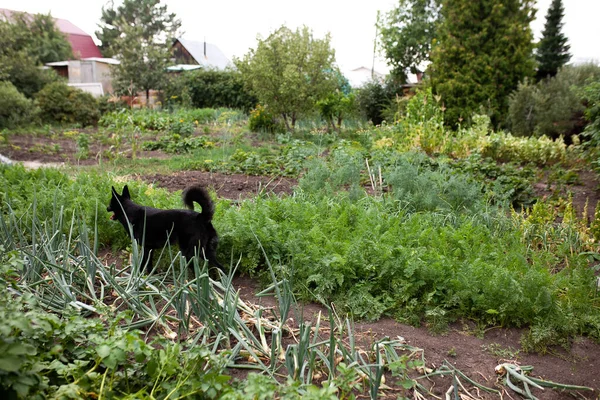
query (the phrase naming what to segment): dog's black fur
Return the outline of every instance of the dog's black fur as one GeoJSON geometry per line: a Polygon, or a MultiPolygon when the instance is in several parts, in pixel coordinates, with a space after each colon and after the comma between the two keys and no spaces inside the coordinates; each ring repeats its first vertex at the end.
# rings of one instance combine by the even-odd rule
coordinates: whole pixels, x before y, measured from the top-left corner
{"type": "Polygon", "coordinates": [[[129,234],[129,224],[131,224],[134,237],[139,244],[143,245],[144,252],[142,262],[149,273],[152,268],[151,250],[163,248],[166,243],[177,243],[183,256],[189,261],[197,254],[204,257],[214,266],[223,269],[222,265],[217,261],[216,252],[218,241],[218,235],[211,222],[214,212],[214,206],[206,190],[199,186],[191,186],[183,191],[183,202],[189,210],[165,210],[153,208],[136,204],[131,199],[128,187],[126,184],[120,196],[112,186],[112,197],[106,211],[115,213],[110,217],[119,221],[129,234]],[[193,211],[195,201],[203,208],[201,213],[193,211]]]}

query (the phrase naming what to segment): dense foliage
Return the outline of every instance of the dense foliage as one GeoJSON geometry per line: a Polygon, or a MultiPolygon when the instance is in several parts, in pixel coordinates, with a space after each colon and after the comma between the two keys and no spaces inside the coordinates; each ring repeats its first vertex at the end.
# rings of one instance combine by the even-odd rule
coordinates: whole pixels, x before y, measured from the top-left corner
{"type": "Polygon", "coordinates": [[[72,57],[70,44],[54,25],[54,20],[48,15],[39,15],[29,16],[19,13],[13,13],[11,19],[0,19],[0,81],[9,81],[22,93],[29,99],[46,84],[57,78],[53,72],[40,69],[40,64],[44,62],[63,60],[72,57]]]}
{"type": "Polygon", "coordinates": [[[413,73],[422,72],[429,59],[432,44],[437,35],[436,27],[439,21],[440,5],[440,0],[400,0],[395,8],[385,14],[378,22],[379,38],[387,61],[392,68],[391,74],[403,82],[407,80],[407,71],[413,73]]]}
{"type": "Polygon", "coordinates": [[[78,124],[82,126],[96,125],[100,116],[97,100],[90,94],[76,88],[71,87],[62,82],[56,82],[47,85],[39,92],[36,94],[35,103],[40,109],[40,117],[42,121],[59,123],[78,124]]]}
{"type": "Polygon", "coordinates": [[[33,104],[31,100],[26,98],[23,94],[18,91],[12,83],[0,81],[0,129],[11,128],[30,122],[30,117],[34,110],[33,104]]]}
{"type": "Polygon", "coordinates": [[[482,112],[490,116],[495,127],[504,120],[508,107],[508,95],[517,88],[518,83],[534,74],[533,45],[533,34],[529,25],[534,18],[533,3],[529,0],[506,0],[502,1],[486,0],[475,2],[464,0],[442,1],[442,21],[438,30],[438,37],[432,51],[431,80],[435,93],[441,95],[446,109],[446,123],[454,127],[460,125],[462,121],[470,122],[473,113],[482,112]]]}
{"type": "Polygon", "coordinates": [[[126,0],[116,8],[113,3],[108,3],[106,7],[102,6],[102,14],[99,25],[100,30],[96,31],[96,35],[101,42],[100,48],[104,57],[114,57],[120,54],[122,50],[119,40],[126,32],[127,26],[136,25],[143,25],[143,31],[142,36],[145,41],[151,40],[163,33],[170,39],[174,38],[181,25],[181,22],[174,13],[169,13],[166,5],[162,5],[159,0],[126,0]]]}
{"type": "Polygon", "coordinates": [[[22,52],[31,57],[34,64],[38,65],[56,61],[64,61],[73,57],[71,46],[67,39],[65,34],[56,27],[54,19],[50,14],[36,14],[32,15],[24,13],[14,12],[9,17],[0,19],[0,52],[5,55],[18,53],[22,52]]]}
{"type": "Polygon", "coordinates": [[[210,69],[199,69],[171,77],[163,92],[164,104],[168,106],[184,106],[196,108],[214,108],[223,107],[243,110],[247,112],[255,106],[258,101],[254,95],[245,88],[241,75],[238,71],[230,70],[223,71],[210,69]]]}
{"type": "Polygon", "coordinates": [[[544,135],[553,138],[557,138],[561,136],[569,138],[575,134],[581,133],[585,124],[582,117],[586,101],[581,95],[581,89],[589,82],[600,79],[600,67],[591,64],[564,67],[553,77],[534,83],[528,80],[520,84],[517,90],[509,96],[508,125],[512,133],[519,136],[540,136],[544,135]]]}

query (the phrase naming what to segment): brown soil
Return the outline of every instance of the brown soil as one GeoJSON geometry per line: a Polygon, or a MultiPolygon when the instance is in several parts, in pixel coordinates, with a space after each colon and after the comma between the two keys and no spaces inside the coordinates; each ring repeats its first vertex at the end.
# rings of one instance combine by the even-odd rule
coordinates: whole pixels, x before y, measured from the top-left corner
{"type": "Polygon", "coordinates": [[[183,171],[165,175],[157,174],[153,175],[141,176],[141,179],[172,191],[181,190],[190,185],[194,184],[198,184],[214,189],[219,197],[235,200],[242,198],[252,197],[262,193],[283,194],[291,194],[297,183],[295,179],[280,177],[251,176],[247,175],[236,174],[224,175],[226,174],[199,171],[183,171]]]}
{"type": "MultiPolygon", "coordinates": [[[[520,339],[525,330],[513,328],[509,329],[499,328],[490,329],[481,337],[475,333],[476,326],[469,322],[457,323],[452,325],[448,331],[442,334],[432,334],[427,328],[409,326],[388,318],[384,318],[375,322],[358,322],[353,325],[355,340],[365,348],[376,341],[386,338],[395,339],[402,337],[411,346],[417,347],[423,350],[427,368],[434,369],[447,362],[473,380],[481,385],[505,392],[504,399],[521,398],[502,384],[502,379],[495,373],[495,367],[502,363],[511,363],[523,366],[534,366],[531,376],[564,384],[592,387],[594,391],[577,391],[581,399],[597,399],[600,391],[600,345],[582,337],[574,339],[569,350],[555,347],[549,355],[531,354],[520,351],[520,339]]],[[[261,289],[256,281],[244,276],[234,278],[234,286],[238,288],[242,300],[269,308],[276,307],[276,301],[269,297],[255,297],[261,289]]],[[[437,396],[444,398],[445,393],[452,384],[452,378],[449,376],[441,378],[425,379],[419,382],[437,396]]],[[[321,325],[328,314],[324,307],[314,304],[302,304],[302,314],[291,313],[292,318],[315,322],[319,312],[322,314],[321,325]]],[[[540,399],[557,400],[571,397],[570,393],[547,389],[543,391],[535,389],[531,392],[540,399]]],[[[388,375],[385,383],[394,389],[383,392],[380,398],[397,398],[400,389],[393,385],[394,378],[388,375]]],[[[491,399],[501,398],[496,394],[488,394],[479,390],[479,395],[474,398],[491,399]]],[[[230,371],[235,376],[243,376],[244,371],[230,371]]],[[[472,388],[465,379],[460,380],[466,388],[472,388]]],[[[414,373],[410,376],[415,377],[420,374],[414,373]]],[[[471,389],[472,394],[478,393],[471,389]]]]}
{"type": "MultiPolygon", "coordinates": [[[[53,137],[41,135],[14,135],[9,138],[8,143],[0,144],[0,154],[7,157],[12,160],[17,161],[50,164],[56,164],[67,163],[73,165],[96,165],[105,153],[114,152],[110,145],[103,144],[95,140],[91,139],[89,145],[89,153],[87,158],[80,158],[77,153],[78,151],[76,140],[63,136],[53,137]]],[[[136,155],[140,158],[166,158],[170,156],[160,151],[138,151],[136,155]]],[[[131,157],[131,150],[129,146],[124,146],[121,150],[125,157],[131,157]]]]}
{"type": "MultiPolygon", "coordinates": [[[[576,338],[568,351],[558,347],[547,355],[529,354],[518,351],[520,338],[524,331],[520,329],[491,329],[481,338],[475,334],[476,330],[469,322],[454,324],[446,334],[434,335],[423,327],[411,327],[387,318],[374,322],[360,322],[355,324],[356,336],[370,342],[386,337],[393,338],[401,336],[411,345],[423,349],[428,368],[434,368],[443,364],[446,360],[473,380],[488,387],[505,388],[498,385],[494,369],[499,363],[508,362],[534,366],[533,376],[566,384],[594,387],[594,392],[579,392],[581,399],[599,399],[600,385],[600,345],[586,338],[576,338]]],[[[170,190],[180,190],[192,183],[199,183],[213,188],[219,197],[235,200],[263,193],[290,193],[297,182],[292,179],[220,174],[195,171],[187,171],[166,175],[148,175],[140,178],[170,190]]],[[[10,144],[0,147],[0,154],[19,161],[37,161],[45,163],[67,162],[73,164],[93,164],[97,162],[95,157],[80,162],[75,156],[76,146],[74,140],[22,135],[10,138],[10,144]],[[58,144],[61,151],[53,151],[54,144],[58,144]]],[[[580,174],[582,184],[571,187],[576,207],[581,214],[587,201],[588,213],[592,213],[599,197],[597,177],[589,171],[580,174]]],[[[273,299],[255,296],[259,288],[256,281],[246,277],[236,277],[235,284],[240,290],[241,298],[249,302],[262,303],[267,306],[274,306],[273,299]]],[[[444,394],[453,382],[450,377],[421,382],[428,387],[434,386],[433,391],[439,398],[444,398],[444,394]]],[[[574,398],[569,394],[555,391],[534,389],[533,393],[540,399],[555,399],[574,398]]],[[[303,307],[305,320],[312,320],[320,311],[328,315],[321,306],[306,303],[303,307]]],[[[541,184],[534,187],[540,196],[551,194],[553,189],[541,184]]],[[[90,145],[90,154],[100,154],[107,148],[95,143],[90,145]]],[[[395,398],[401,393],[398,389],[385,392],[386,397],[395,398]]],[[[139,156],[167,157],[163,152],[151,152],[139,156]]],[[[521,398],[509,390],[503,398],[521,398]]],[[[487,395],[480,391],[481,398],[498,398],[498,395],[487,395]]],[[[231,371],[234,376],[246,373],[231,371]]],[[[104,254],[109,258],[114,256],[104,254]]]]}

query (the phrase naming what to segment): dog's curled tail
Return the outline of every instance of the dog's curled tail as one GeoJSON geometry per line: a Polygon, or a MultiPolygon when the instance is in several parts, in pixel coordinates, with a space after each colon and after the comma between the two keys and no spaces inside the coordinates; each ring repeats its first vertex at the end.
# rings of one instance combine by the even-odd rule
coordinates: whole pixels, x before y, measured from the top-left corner
{"type": "Polygon", "coordinates": [[[197,203],[201,206],[202,210],[201,215],[205,222],[211,222],[214,212],[214,206],[212,201],[207,191],[203,187],[199,186],[192,186],[185,189],[182,195],[185,206],[191,210],[195,210],[194,209],[193,201],[197,203]]]}

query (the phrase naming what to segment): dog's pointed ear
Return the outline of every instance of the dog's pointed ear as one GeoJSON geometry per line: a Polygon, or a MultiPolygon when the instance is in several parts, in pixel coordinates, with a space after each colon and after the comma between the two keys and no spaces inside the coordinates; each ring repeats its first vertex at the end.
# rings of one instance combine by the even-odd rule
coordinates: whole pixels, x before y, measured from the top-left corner
{"type": "Polygon", "coordinates": [[[130,199],[130,195],[129,190],[127,185],[125,185],[123,189],[122,197],[128,199],[130,199]]]}
{"type": "Polygon", "coordinates": [[[113,187],[115,186],[111,186],[112,192],[113,197],[117,197],[119,196],[115,188],[113,187]]]}

